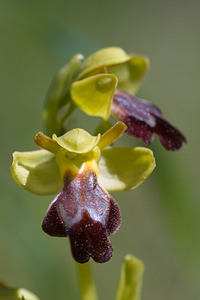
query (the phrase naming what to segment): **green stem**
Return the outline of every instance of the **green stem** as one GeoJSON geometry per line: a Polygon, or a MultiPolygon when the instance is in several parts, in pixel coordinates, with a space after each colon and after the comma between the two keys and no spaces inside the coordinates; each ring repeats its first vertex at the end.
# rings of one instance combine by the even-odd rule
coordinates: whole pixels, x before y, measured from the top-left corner
{"type": "MultiPolygon", "coordinates": [[[[64,106],[64,110],[67,106],[67,113],[68,109],[67,103],[71,102],[70,93],[70,88],[72,83],[75,79],[79,71],[79,69],[83,56],[79,54],[74,56],[72,58],[57,74],[51,85],[47,95],[45,106],[43,113],[44,124],[45,126],[45,131],[48,136],[50,136],[54,133],[60,136],[60,126],[63,125],[57,122],[60,122],[60,116],[57,115],[61,113],[60,109],[64,106]]],[[[62,112],[61,116],[64,113],[62,112]]]]}
{"type": "Polygon", "coordinates": [[[76,263],[79,280],[80,287],[81,297],[82,300],[98,300],[97,291],[96,292],[96,287],[93,280],[91,271],[90,264],[89,262],[82,264],[76,263]]]}

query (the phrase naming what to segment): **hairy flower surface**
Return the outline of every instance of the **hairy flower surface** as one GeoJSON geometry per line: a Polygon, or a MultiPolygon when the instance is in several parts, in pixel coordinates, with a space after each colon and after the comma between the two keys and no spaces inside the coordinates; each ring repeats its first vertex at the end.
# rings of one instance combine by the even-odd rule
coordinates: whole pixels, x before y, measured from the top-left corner
{"type": "Polygon", "coordinates": [[[186,143],[186,139],[181,132],[164,119],[161,110],[156,106],[152,104],[145,100],[137,98],[125,92],[116,89],[113,100],[111,110],[114,116],[125,123],[127,127],[126,133],[133,136],[147,144],[151,144],[154,135],[157,135],[161,142],[164,147],[168,150],[172,150],[172,151],[180,149],[183,143],[186,143]]]}
{"type": "Polygon", "coordinates": [[[133,147],[121,148],[107,147],[112,143],[126,130],[126,126],[121,122],[118,123],[102,135],[93,136],[82,129],[74,129],[59,137],[54,134],[52,139],[39,132],[35,137],[35,141],[41,150],[26,152],[15,152],[13,163],[11,167],[12,174],[17,183],[27,190],[36,194],[43,195],[58,194],[50,205],[43,222],[42,227],[45,232],[52,236],[64,237],[69,236],[73,256],[76,261],[82,263],[87,262],[91,256],[97,262],[105,262],[112,257],[113,251],[109,238],[110,235],[116,232],[120,225],[121,219],[119,207],[108,192],[122,191],[135,188],[139,185],[148,177],[155,167],[155,161],[152,152],[148,149],[140,147],[133,147]]]}

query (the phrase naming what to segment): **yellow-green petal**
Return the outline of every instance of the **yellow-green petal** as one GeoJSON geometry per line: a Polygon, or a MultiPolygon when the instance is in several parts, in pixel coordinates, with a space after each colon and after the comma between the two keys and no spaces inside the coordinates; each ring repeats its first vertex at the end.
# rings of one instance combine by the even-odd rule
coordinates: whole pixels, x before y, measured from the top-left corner
{"type": "Polygon", "coordinates": [[[113,143],[120,137],[127,128],[127,127],[123,122],[119,121],[114,126],[109,129],[102,135],[98,144],[98,147],[102,150],[113,143]]]}
{"type": "Polygon", "coordinates": [[[57,143],[57,142],[45,135],[41,132],[39,132],[35,135],[34,140],[34,142],[42,149],[44,149],[53,153],[56,154],[60,148],[60,147],[57,143]]]}
{"type": "Polygon", "coordinates": [[[116,76],[112,74],[100,74],[78,81],[74,82],[71,87],[71,97],[76,105],[77,106],[88,115],[101,117],[105,120],[109,118],[112,101],[114,93],[116,89],[118,80],[116,76]]]}
{"type": "Polygon", "coordinates": [[[126,147],[124,148],[107,148],[102,151],[102,155],[99,162],[99,182],[107,191],[112,192],[118,192],[136,188],[139,185],[149,176],[155,167],[155,160],[152,151],[146,148],[140,147],[126,147]]]}
{"type": "Polygon", "coordinates": [[[83,61],[80,67],[81,71],[78,77],[78,79],[80,79],[100,73],[104,73],[108,71],[107,70],[106,67],[111,66],[125,62],[130,59],[130,56],[122,49],[118,47],[107,47],[109,48],[104,48],[97,51],[92,54],[85,59],[83,61]]]}
{"type": "Polygon", "coordinates": [[[91,135],[86,131],[82,129],[78,128],[77,128],[70,131],[69,131],[60,137],[57,137],[54,133],[53,137],[53,141],[54,140],[63,148],[68,151],[76,153],[86,153],[90,151],[96,146],[99,141],[100,137],[100,133],[98,136],[93,136],[91,135]]]}
{"type": "Polygon", "coordinates": [[[57,193],[62,187],[62,182],[61,182],[59,169],[56,162],[56,156],[53,154],[45,150],[36,150],[38,151],[22,152],[14,152],[13,157],[13,162],[11,168],[11,172],[13,177],[18,184],[22,187],[30,192],[40,195],[49,195],[57,193]]]}
{"type": "Polygon", "coordinates": [[[118,79],[118,88],[127,92],[134,95],[138,90],[146,74],[149,67],[149,61],[147,57],[133,54],[127,62],[113,66],[112,66],[108,68],[108,72],[116,75],[118,79]]]}

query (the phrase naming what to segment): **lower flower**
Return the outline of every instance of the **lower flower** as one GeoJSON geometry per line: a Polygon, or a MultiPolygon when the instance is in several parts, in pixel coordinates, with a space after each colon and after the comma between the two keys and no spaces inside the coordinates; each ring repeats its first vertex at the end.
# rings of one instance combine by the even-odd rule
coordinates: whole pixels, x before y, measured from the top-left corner
{"type": "Polygon", "coordinates": [[[69,237],[73,258],[80,263],[86,263],[91,257],[97,262],[102,263],[107,261],[113,256],[113,249],[109,240],[109,236],[117,231],[121,223],[121,217],[119,207],[108,193],[123,191],[135,188],[143,182],[151,173],[155,166],[155,162],[152,151],[148,149],[140,147],[129,147],[121,148],[107,147],[117,139],[126,130],[126,126],[121,122],[118,123],[102,135],[93,136],[81,129],[75,129],[68,132],[59,138],[54,134],[52,139],[41,133],[36,134],[35,141],[41,150],[26,152],[15,152],[11,170],[13,177],[19,185],[31,192],[41,195],[47,195],[59,193],[50,205],[43,222],[42,227],[45,232],[52,236],[65,237],[69,237]]]}

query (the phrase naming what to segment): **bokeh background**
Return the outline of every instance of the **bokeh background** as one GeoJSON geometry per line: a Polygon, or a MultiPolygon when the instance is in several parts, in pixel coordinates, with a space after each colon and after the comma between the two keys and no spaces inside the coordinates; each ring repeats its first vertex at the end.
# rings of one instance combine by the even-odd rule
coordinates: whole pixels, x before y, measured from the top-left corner
{"type": "MultiPolygon", "coordinates": [[[[74,263],[70,254],[69,243],[67,239],[52,238],[44,234],[41,229],[41,224],[47,208],[53,197],[41,197],[30,194],[17,186],[10,174],[10,168],[13,150],[24,151],[36,149],[33,140],[34,134],[43,129],[41,116],[46,93],[53,76],[62,65],[75,53],[82,53],[86,56],[99,48],[110,46],[120,46],[128,52],[140,53],[148,56],[151,62],[151,68],[137,95],[145,98],[161,107],[166,117],[186,135],[189,143],[176,153],[167,152],[155,138],[152,146],[157,162],[157,168],[145,183],[136,190],[114,195],[121,208],[123,223],[118,233],[111,238],[115,253],[111,261],[103,265],[92,264],[100,299],[114,299],[122,259],[126,253],[132,253],[144,261],[145,265],[142,299],[155,300],[167,299],[174,300],[200,300],[200,232],[199,145],[199,119],[200,103],[199,99],[200,57],[200,2],[195,0],[187,1],[139,0],[125,1],[65,0],[37,0],[33,1],[21,0],[0,0],[0,132],[1,136],[0,175],[0,280],[11,286],[20,286],[32,290],[43,300],[79,300],[79,292],[74,263]]],[[[122,137],[123,144],[140,145],[129,137],[122,137]]],[[[74,124],[77,120],[86,122],[84,115],[74,115],[74,124]]]]}

